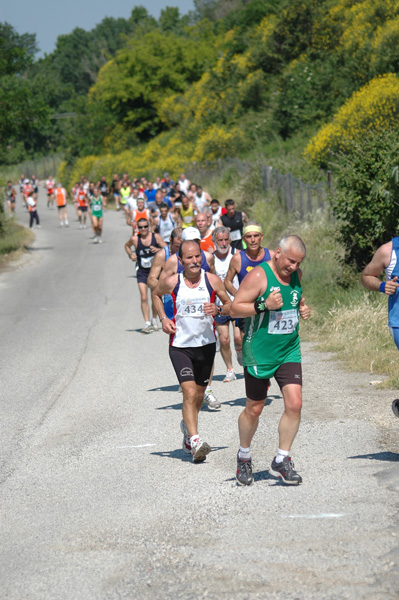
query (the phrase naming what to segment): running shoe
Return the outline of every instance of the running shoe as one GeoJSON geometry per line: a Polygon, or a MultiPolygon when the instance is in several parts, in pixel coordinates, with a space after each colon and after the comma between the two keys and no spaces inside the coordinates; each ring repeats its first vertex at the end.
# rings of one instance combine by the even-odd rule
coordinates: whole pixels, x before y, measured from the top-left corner
{"type": "Polygon", "coordinates": [[[99,238],[96,236],[94,239],[93,243],[95,244],[99,243],[99,238]]]}
{"type": "Polygon", "coordinates": [[[286,484],[295,485],[302,483],[302,477],[296,472],[294,468],[294,464],[290,457],[285,456],[281,463],[277,463],[275,457],[272,462],[270,471],[273,475],[282,479],[286,484]]]}
{"type": "Polygon", "coordinates": [[[209,454],[211,450],[210,446],[199,437],[197,437],[193,442],[191,446],[191,452],[194,463],[203,462],[208,454],[209,454]]]}
{"type": "Polygon", "coordinates": [[[98,243],[101,244],[103,243],[101,236],[98,240],[98,243]]]}
{"type": "Polygon", "coordinates": [[[236,478],[239,485],[246,486],[252,485],[254,481],[252,471],[252,462],[251,458],[247,460],[244,460],[239,457],[239,453],[237,453],[237,467],[236,478]]]}
{"type": "Polygon", "coordinates": [[[148,334],[152,332],[153,332],[153,328],[151,324],[152,323],[149,323],[145,325],[141,330],[142,333],[148,334]]]}
{"type": "Polygon", "coordinates": [[[203,398],[203,402],[207,404],[209,409],[212,410],[217,410],[221,408],[221,403],[215,397],[211,389],[207,393],[206,391],[203,398]]]}
{"type": "Polygon", "coordinates": [[[190,437],[186,426],[183,419],[182,421],[181,419],[180,427],[181,431],[183,434],[183,440],[182,445],[183,451],[187,454],[191,454],[191,450],[190,437]]]}
{"type": "Polygon", "coordinates": [[[242,351],[243,350],[237,350],[236,348],[236,355],[237,361],[240,366],[243,366],[242,351]]]}
{"type": "Polygon", "coordinates": [[[399,418],[399,399],[395,399],[392,404],[392,409],[395,416],[399,418]]]}
{"type": "Polygon", "coordinates": [[[237,379],[235,374],[234,369],[227,370],[227,371],[224,379],[223,382],[229,382],[233,381],[237,379]]]}

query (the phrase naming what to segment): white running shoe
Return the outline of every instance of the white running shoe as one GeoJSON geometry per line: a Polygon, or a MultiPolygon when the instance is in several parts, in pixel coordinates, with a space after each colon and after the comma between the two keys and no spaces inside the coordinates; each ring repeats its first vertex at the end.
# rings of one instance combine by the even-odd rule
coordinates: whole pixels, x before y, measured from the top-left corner
{"type": "Polygon", "coordinates": [[[103,243],[102,239],[100,236],[98,239],[98,243],[101,244],[103,243]]]}
{"type": "Polygon", "coordinates": [[[96,236],[93,241],[94,245],[95,244],[99,243],[99,238],[96,236]]]}
{"type": "Polygon", "coordinates": [[[221,403],[215,397],[211,389],[209,391],[204,393],[203,402],[207,404],[209,409],[212,410],[219,410],[221,407],[221,403]]]}
{"type": "Polygon", "coordinates": [[[141,330],[142,333],[148,334],[154,331],[152,326],[151,323],[146,323],[144,327],[141,330]]]}
{"type": "Polygon", "coordinates": [[[235,374],[234,369],[229,369],[231,370],[227,370],[225,377],[223,381],[224,382],[231,382],[237,379],[235,374]]]}
{"type": "Polygon", "coordinates": [[[181,420],[180,426],[181,432],[182,432],[184,437],[183,438],[182,446],[183,450],[186,454],[191,454],[191,450],[190,437],[186,426],[184,422],[184,420],[181,420]]]}
{"type": "Polygon", "coordinates": [[[191,452],[194,463],[201,462],[205,460],[207,455],[209,454],[211,450],[210,446],[199,437],[197,437],[193,442],[191,446],[191,452]]]}

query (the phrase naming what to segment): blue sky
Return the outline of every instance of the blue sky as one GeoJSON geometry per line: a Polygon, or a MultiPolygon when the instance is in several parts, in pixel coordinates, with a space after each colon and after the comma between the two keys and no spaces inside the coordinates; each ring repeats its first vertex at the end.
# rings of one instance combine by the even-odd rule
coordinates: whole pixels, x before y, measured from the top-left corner
{"type": "Polygon", "coordinates": [[[37,57],[53,51],[58,35],[70,33],[76,27],[80,27],[86,30],[90,30],[106,16],[128,18],[134,5],[142,5],[146,7],[149,13],[158,18],[162,9],[168,6],[178,7],[182,15],[194,9],[193,0],[140,0],[133,2],[126,0],[93,0],[68,0],[64,2],[60,0],[9,0],[3,3],[0,14],[1,23],[6,21],[12,25],[19,34],[28,33],[36,33],[36,38],[40,50],[37,57]]]}

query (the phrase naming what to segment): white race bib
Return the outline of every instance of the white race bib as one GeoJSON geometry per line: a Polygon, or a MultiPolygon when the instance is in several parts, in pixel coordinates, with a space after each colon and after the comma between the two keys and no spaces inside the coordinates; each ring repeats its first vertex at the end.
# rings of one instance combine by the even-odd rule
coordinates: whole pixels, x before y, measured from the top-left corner
{"type": "Polygon", "coordinates": [[[144,268],[151,268],[154,256],[149,256],[151,257],[142,257],[141,260],[141,267],[144,268]]]}
{"type": "Polygon", "coordinates": [[[208,316],[204,314],[203,300],[194,298],[189,300],[182,301],[180,305],[179,315],[186,317],[201,317],[208,316]]]}
{"type": "Polygon", "coordinates": [[[236,241],[241,239],[241,234],[240,230],[236,230],[234,231],[230,231],[230,237],[231,241],[236,241]]]}
{"type": "Polygon", "coordinates": [[[269,318],[268,333],[273,334],[290,334],[294,332],[297,326],[298,322],[298,313],[296,309],[280,311],[270,311],[269,318]]]}
{"type": "Polygon", "coordinates": [[[193,217],[191,216],[187,216],[183,217],[183,220],[185,224],[189,224],[193,222],[193,217]]]}

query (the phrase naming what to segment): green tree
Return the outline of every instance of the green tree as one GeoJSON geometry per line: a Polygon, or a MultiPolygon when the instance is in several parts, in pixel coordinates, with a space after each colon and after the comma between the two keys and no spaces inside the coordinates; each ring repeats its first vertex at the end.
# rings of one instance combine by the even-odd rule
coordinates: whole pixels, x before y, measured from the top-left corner
{"type": "Polygon", "coordinates": [[[397,234],[397,225],[399,218],[399,180],[398,173],[399,139],[397,130],[386,132],[368,132],[360,142],[353,142],[345,154],[337,155],[334,173],[339,186],[331,201],[334,213],[338,221],[340,238],[345,252],[345,261],[360,268],[364,267],[378,247],[397,234]]]}
{"type": "Polygon", "coordinates": [[[19,35],[11,25],[6,22],[0,24],[0,77],[7,75],[11,75],[15,73],[22,74],[33,61],[34,55],[37,51],[36,35],[27,33],[19,35]]]}
{"type": "Polygon", "coordinates": [[[208,65],[215,60],[216,50],[206,37],[196,37],[196,29],[191,28],[192,35],[178,36],[155,30],[133,41],[126,47],[119,51],[115,59],[106,64],[100,72],[97,83],[90,92],[91,102],[103,104],[106,110],[114,115],[119,123],[133,130],[143,142],[148,140],[162,129],[162,124],[157,110],[163,98],[178,92],[183,92],[189,84],[198,80],[208,65]]]}

